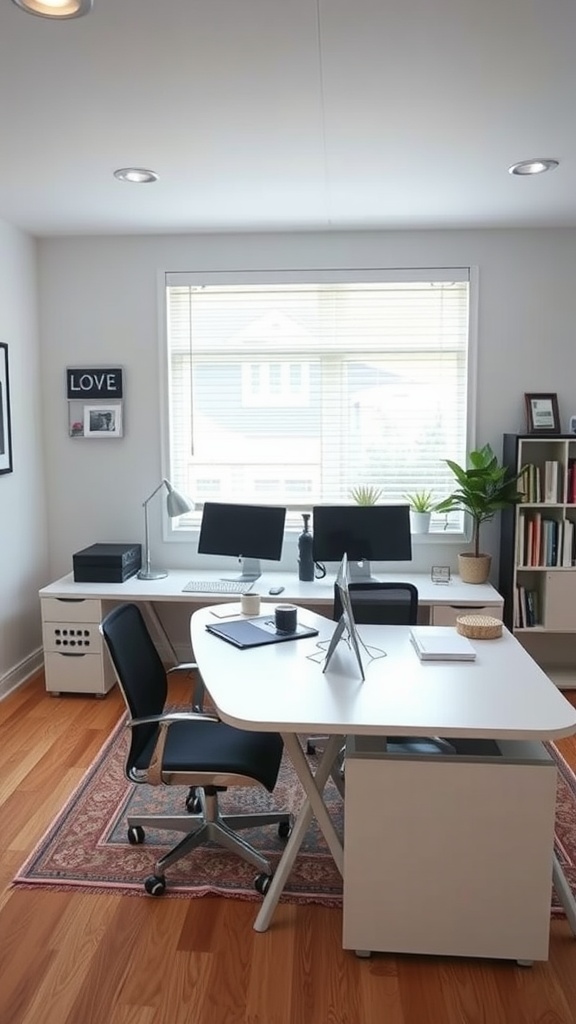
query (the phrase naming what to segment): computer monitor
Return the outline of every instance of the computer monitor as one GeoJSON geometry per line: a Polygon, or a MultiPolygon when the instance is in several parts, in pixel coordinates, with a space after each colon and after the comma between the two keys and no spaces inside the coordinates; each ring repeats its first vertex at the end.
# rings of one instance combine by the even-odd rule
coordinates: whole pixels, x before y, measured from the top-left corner
{"type": "Polygon", "coordinates": [[[343,555],[347,555],[350,579],[365,581],[372,579],[370,561],[410,561],[412,557],[409,508],[408,504],[394,505],[383,504],[370,506],[352,505],[322,505],[313,507],[313,559],[318,562],[339,562],[343,555]]]}
{"type": "Polygon", "coordinates": [[[286,512],[286,507],[210,502],[204,502],[198,546],[198,553],[237,557],[241,562],[241,574],[236,580],[247,581],[256,580],[262,574],[260,559],[281,560],[286,512]]]}
{"type": "Polygon", "coordinates": [[[344,640],[348,642],[355,656],[362,680],[366,679],[360,651],[360,645],[366,649],[359,636],[354,617],[351,599],[348,587],[348,561],[345,553],[340,564],[335,583],[339,595],[342,612],[331,638],[323,668],[324,673],[327,669],[340,640],[344,640]]]}

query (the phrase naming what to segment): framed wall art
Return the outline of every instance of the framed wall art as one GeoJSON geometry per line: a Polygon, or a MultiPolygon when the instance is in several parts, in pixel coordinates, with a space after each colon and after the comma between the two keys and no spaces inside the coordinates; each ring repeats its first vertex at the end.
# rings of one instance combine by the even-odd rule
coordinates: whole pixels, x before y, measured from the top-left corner
{"type": "Polygon", "coordinates": [[[527,434],[560,434],[560,420],[558,402],[556,393],[525,393],[525,397],[527,424],[527,434]]]}
{"type": "Polygon", "coordinates": [[[0,474],[13,472],[12,455],[11,424],[8,355],[8,345],[0,342],[0,474]]]}
{"type": "Polygon", "coordinates": [[[105,403],[94,405],[85,405],[83,413],[83,436],[87,438],[96,438],[105,439],[122,437],[122,403],[105,403]]]}

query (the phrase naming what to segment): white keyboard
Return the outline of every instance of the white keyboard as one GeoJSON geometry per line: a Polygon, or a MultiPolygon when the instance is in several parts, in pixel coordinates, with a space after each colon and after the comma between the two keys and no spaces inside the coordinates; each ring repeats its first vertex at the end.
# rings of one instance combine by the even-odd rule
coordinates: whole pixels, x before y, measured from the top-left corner
{"type": "Polygon", "coordinates": [[[183,588],[183,592],[214,594],[244,594],[248,593],[253,585],[253,581],[244,582],[240,581],[228,580],[205,581],[203,580],[190,580],[183,588]]]}

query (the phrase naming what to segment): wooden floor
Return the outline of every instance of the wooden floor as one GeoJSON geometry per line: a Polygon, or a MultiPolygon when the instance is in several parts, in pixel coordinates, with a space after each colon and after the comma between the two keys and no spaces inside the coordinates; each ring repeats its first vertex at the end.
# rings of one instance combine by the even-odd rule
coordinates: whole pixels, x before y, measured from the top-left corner
{"type": "MultiPolygon", "coordinates": [[[[0,704],[0,1024],[301,1024],[576,1024],[576,943],[564,919],[552,922],[550,960],[528,969],[509,963],[377,954],[366,961],[341,948],[341,911],[281,905],[267,934],[252,931],[257,904],[227,899],[162,899],[10,889],[13,876],[99,750],[123,710],[116,690],[102,700],[72,694],[58,699],[46,695],[39,677],[0,704]]],[[[559,743],[566,757],[576,769],[576,738],[559,743]]],[[[170,697],[187,699],[180,683],[170,697]]],[[[576,691],[567,696],[576,704],[576,691]]]]}

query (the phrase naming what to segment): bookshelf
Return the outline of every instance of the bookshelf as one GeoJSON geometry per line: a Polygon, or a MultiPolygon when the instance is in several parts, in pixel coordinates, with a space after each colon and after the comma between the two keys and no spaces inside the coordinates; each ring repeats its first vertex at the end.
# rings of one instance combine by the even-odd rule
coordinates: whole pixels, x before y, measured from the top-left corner
{"type": "Polygon", "coordinates": [[[505,434],[503,440],[503,463],[514,473],[526,468],[518,487],[523,491],[523,502],[502,512],[500,555],[499,588],[505,600],[504,620],[507,626],[560,688],[576,688],[576,435],[527,435],[505,434]]]}

